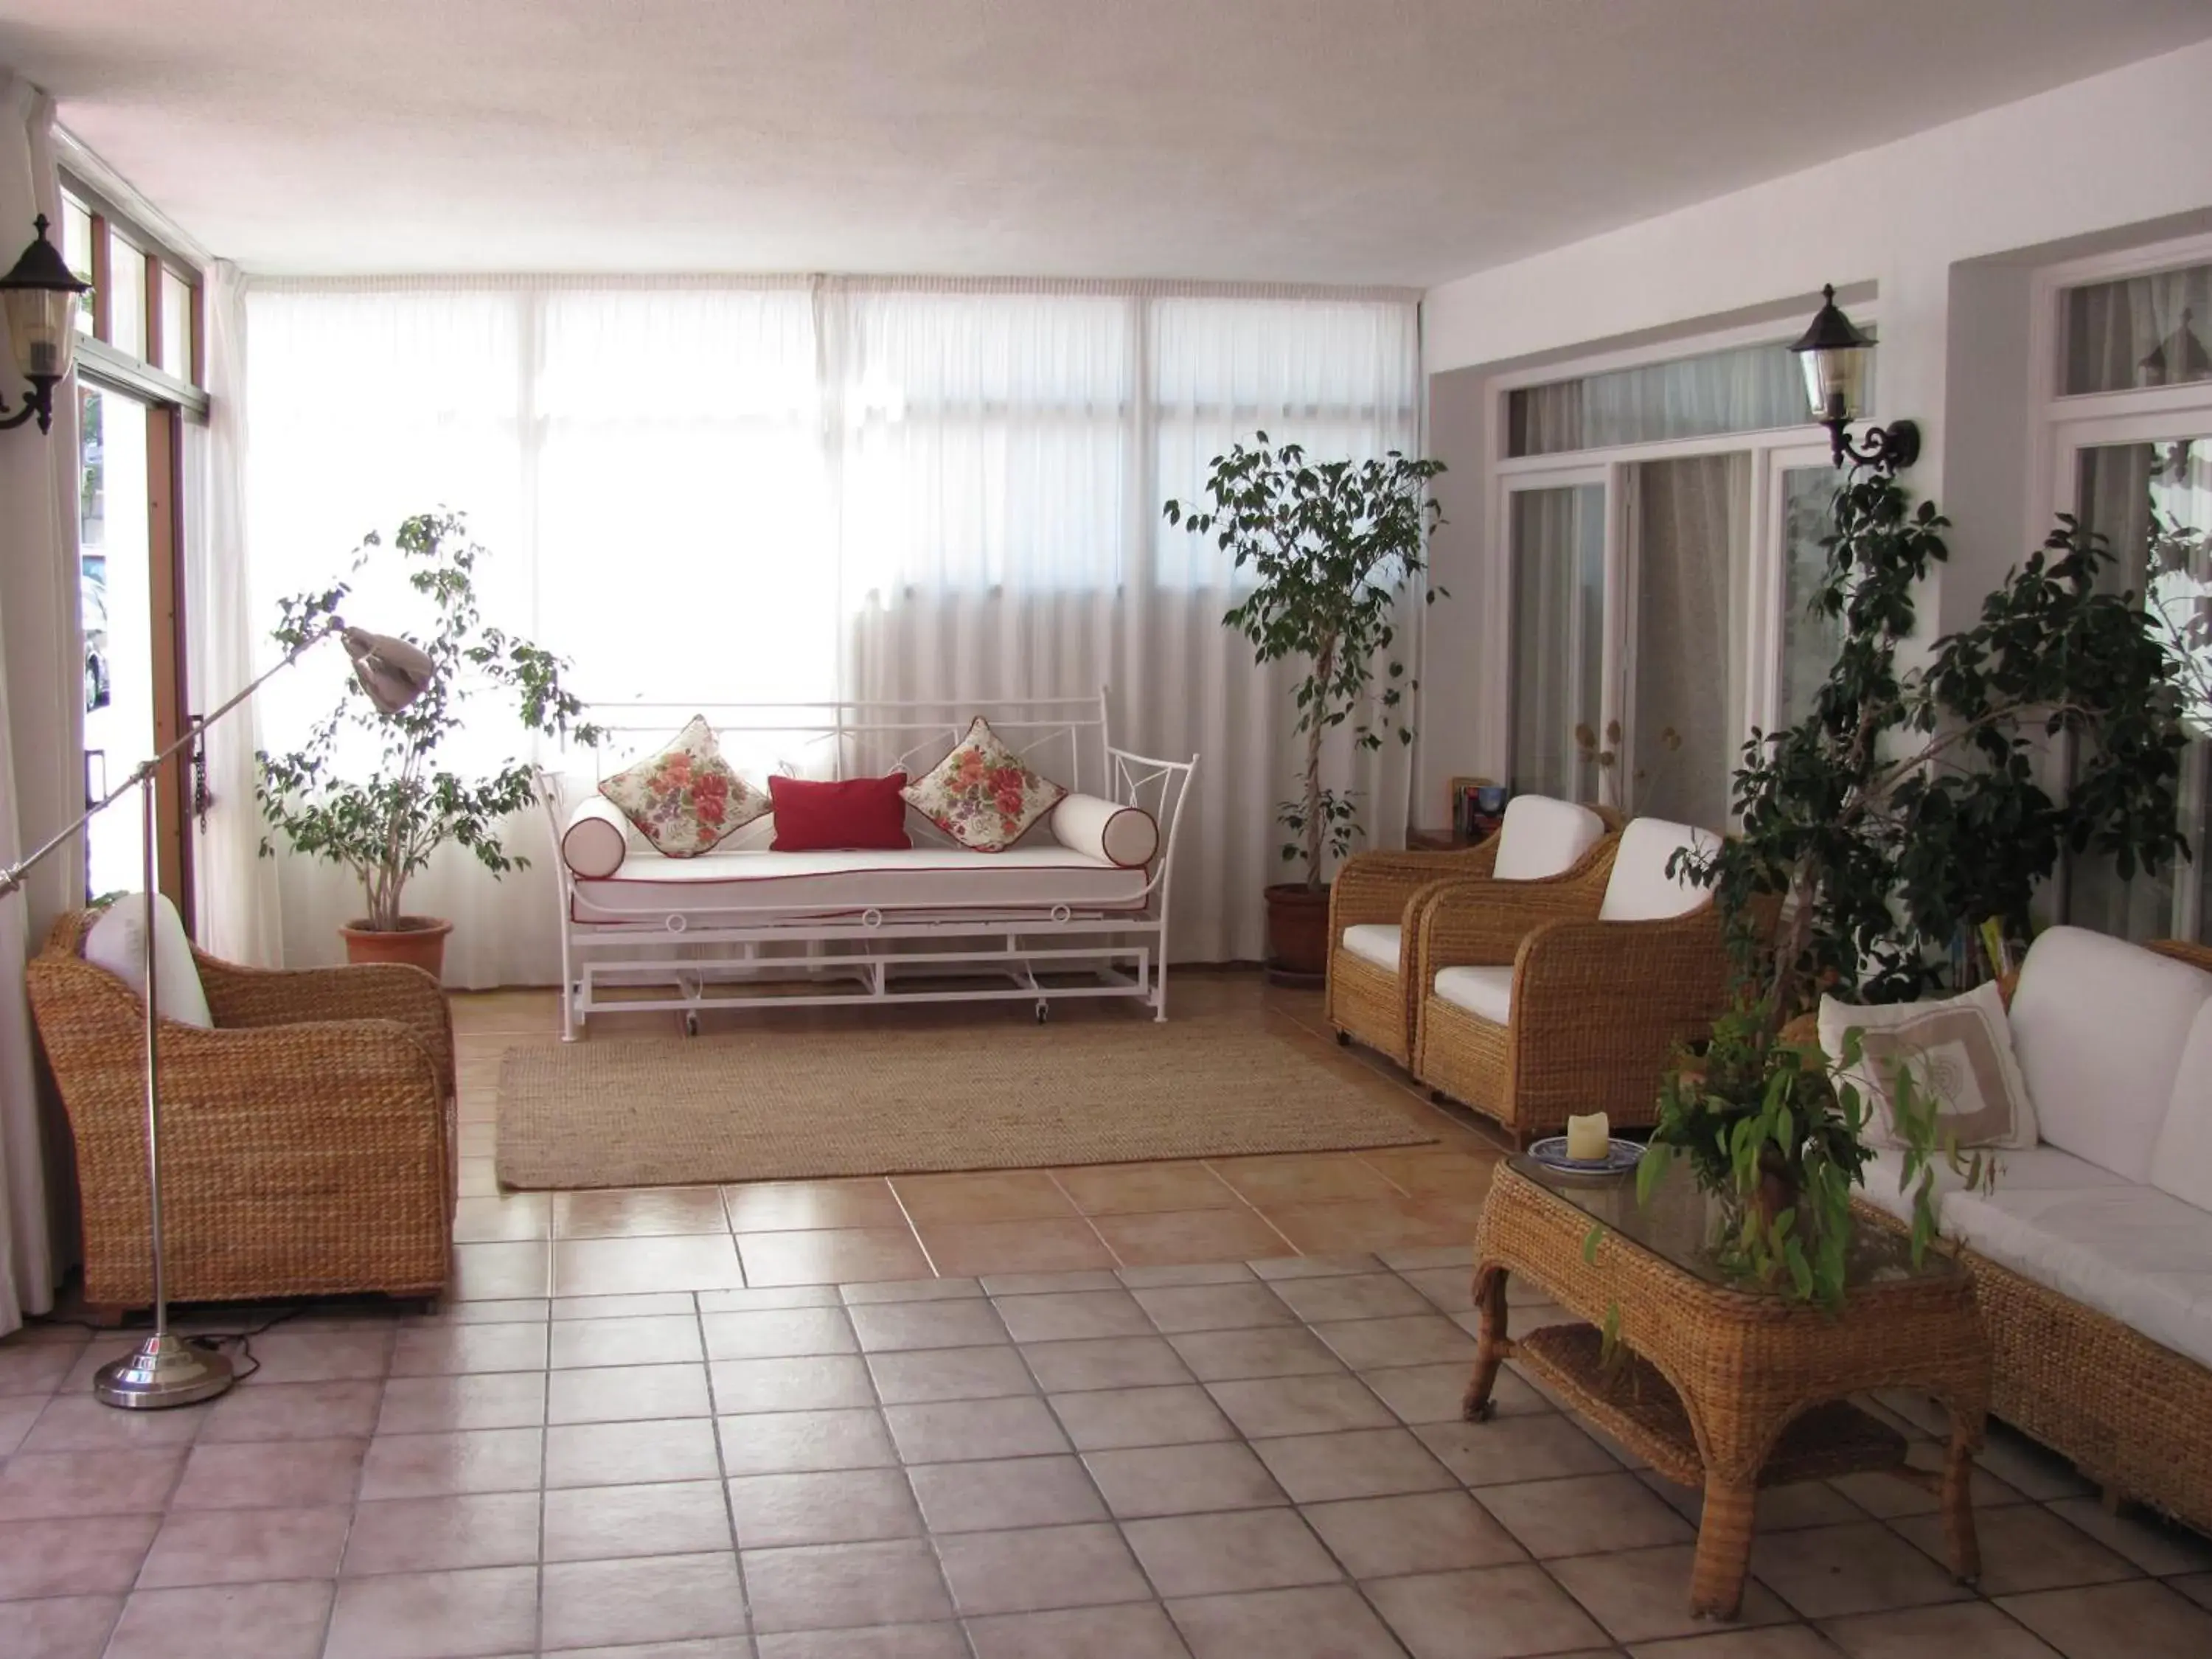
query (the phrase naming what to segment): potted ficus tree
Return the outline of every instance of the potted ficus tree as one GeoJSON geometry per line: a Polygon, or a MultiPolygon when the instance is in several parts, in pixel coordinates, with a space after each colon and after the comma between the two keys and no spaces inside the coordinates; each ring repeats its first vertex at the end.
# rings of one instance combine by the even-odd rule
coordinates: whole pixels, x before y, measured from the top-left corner
{"type": "MultiPolygon", "coordinates": [[[[2187,855],[2174,817],[2196,607],[2184,617],[2100,580],[2112,555],[2069,517],[1986,600],[1974,625],[1936,641],[1918,666],[1900,659],[1917,623],[1916,591],[1947,556],[1944,520],[1929,502],[1914,508],[1888,469],[1876,468],[1841,491],[1817,611],[1841,623],[1842,646],[1809,714],[1787,731],[1753,734],[1733,783],[1738,831],[1710,854],[1682,860],[1690,878],[1715,887],[1741,972],[1739,1004],[1663,1083],[1658,1122],[1638,1180],[1646,1194],[1674,1157],[1684,1157],[1733,1218],[1723,1249],[1746,1272],[1797,1297],[1832,1305],[1841,1298],[1869,1109],[1841,1077],[1859,1063],[1855,1031],[1840,1056],[1823,1054],[1806,1018],[1825,990],[1859,1004],[1910,1000],[1955,978],[1954,941],[1990,923],[2009,941],[2026,940],[2033,893],[2067,851],[2109,856],[2124,878],[2187,855]],[[2042,744],[2063,738],[2075,755],[2069,787],[2046,788],[2042,744]]],[[[1975,1182],[1991,1167],[1939,1143],[1936,1105],[1899,1066],[1893,1088],[1917,1252],[1934,1235],[1933,1162],[1948,1157],[1975,1182]]]]}
{"type": "MultiPolygon", "coordinates": [[[[464,516],[443,510],[406,518],[387,544],[378,532],[366,536],[351,562],[355,576],[379,560],[395,559],[428,611],[428,627],[407,637],[428,653],[438,670],[428,690],[398,714],[382,715],[349,678],[334,708],[314,722],[301,746],[283,753],[258,752],[257,797],[268,824],[297,852],[348,868],[362,884],[366,914],[342,928],[350,961],[404,961],[439,975],[450,921],[405,912],[405,885],[447,842],[465,846],[495,878],[528,863],[504,848],[505,821],[533,800],[534,775],[524,760],[508,759],[488,775],[466,776],[447,763],[444,751],[480,702],[506,701],[526,731],[595,745],[601,730],[579,720],[582,704],[564,685],[565,659],[482,622],[474,578],[484,550],[470,539],[464,516]]],[[[289,651],[320,635],[353,589],[350,581],[283,599],[273,639],[289,651]]]]}
{"type": "MultiPolygon", "coordinates": [[[[1164,516],[1195,535],[1212,535],[1252,586],[1223,620],[1250,642],[1259,665],[1293,660],[1301,671],[1292,694],[1304,755],[1296,795],[1280,804],[1276,817],[1288,833],[1279,851],[1300,878],[1266,888],[1269,969],[1281,977],[1318,977],[1327,968],[1328,869],[1348,853],[1360,827],[1354,794],[1323,784],[1324,745],[1332,732],[1348,726],[1358,749],[1379,749],[1388,732],[1410,744],[1407,694],[1416,687],[1395,656],[1401,598],[1425,568],[1428,540],[1442,514],[1426,489],[1444,464],[1393,452],[1362,461],[1311,462],[1297,443],[1273,447],[1264,430],[1211,462],[1203,507],[1169,500],[1164,516]]],[[[1443,591],[1428,586],[1424,601],[1432,603],[1443,591]]]]}

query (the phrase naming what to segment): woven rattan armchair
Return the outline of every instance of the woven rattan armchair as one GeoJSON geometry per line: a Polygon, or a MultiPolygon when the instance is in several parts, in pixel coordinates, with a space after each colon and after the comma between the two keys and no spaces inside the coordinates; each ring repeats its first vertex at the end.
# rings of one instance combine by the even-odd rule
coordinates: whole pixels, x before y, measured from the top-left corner
{"type": "MultiPolygon", "coordinates": [[[[441,1294],[449,1277],[456,1170],[453,1046],[449,1012],[436,981],[416,968],[380,964],[282,973],[244,969],[194,952],[215,1029],[162,1020],[159,1036],[167,1289],[177,1301],[258,1299],[372,1291],[410,1297],[441,1294]]],[[[135,991],[81,954],[92,912],[63,916],[27,972],[34,1018],[71,1126],[82,1193],[86,1302],[111,1310],[140,1307],[152,1300],[143,1078],[143,1003],[135,991]]]]}
{"type": "Polygon", "coordinates": [[[1522,1144],[1563,1130],[1567,1115],[1604,1110],[1616,1127],[1653,1123],[1659,1079],[1674,1044],[1703,1030],[1725,1006],[1729,970],[1721,920],[1707,892],[1685,890],[1678,900],[1656,891],[1667,855],[1694,833],[1682,827],[1644,818],[1627,826],[1605,878],[1510,884],[1437,893],[1424,908],[1413,968],[1425,990],[1415,1012],[1412,1072],[1434,1091],[1496,1119],[1522,1144]],[[1674,905],[1676,915],[1637,914],[1674,905]]]}
{"type": "MultiPolygon", "coordinates": [[[[1433,897],[1458,884],[1471,884],[1482,890],[1529,883],[1528,876],[1502,884],[1494,872],[1507,834],[1521,830],[1511,812],[1540,799],[1524,796],[1512,803],[1506,828],[1475,848],[1447,851],[1363,852],[1347,860],[1331,883],[1325,1013],[1343,1044],[1359,1042],[1404,1065],[1410,1061],[1416,1011],[1426,987],[1414,970],[1414,953],[1422,914],[1433,897]],[[1346,936],[1355,927],[1374,939],[1366,952],[1360,935],[1346,936]],[[1395,956],[1393,966],[1377,958],[1395,956]]],[[[1589,808],[1604,833],[1592,846],[1565,848],[1563,858],[1534,880],[1545,883],[1593,880],[1603,887],[1620,820],[1608,808],[1589,808]]]]}

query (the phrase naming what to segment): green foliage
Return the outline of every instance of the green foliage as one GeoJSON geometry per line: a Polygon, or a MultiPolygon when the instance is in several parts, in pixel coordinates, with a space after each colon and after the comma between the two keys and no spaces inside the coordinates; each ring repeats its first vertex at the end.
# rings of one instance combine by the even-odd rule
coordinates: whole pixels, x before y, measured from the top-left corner
{"type": "MultiPolygon", "coordinates": [[[[1836,1064],[1780,1034],[1825,988],[1866,1003],[1910,1000],[1942,981],[1953,937],[1993,917],[2014,939],[2027,937],[2030,898],[2064,851],[2103,853],[2127,876],[2187,854],[2174,817],[2191,642],[2182,627],[2134,594],[2100,591],[2110,550],[2069,517],[1985,601],[1973,626],[1938,640],[1908,666],[1920,585],[1946,557],[1946,520],[1926,501],[1914,507],[1887,468],[1853,477],[1840,494],[1816,611],[1842,623],[1842,647],[1809,715],[1785,732],[1753,734],[1733,784],[1740,829],[1714,853],[1677,855],[1679,871],[1716,889],[1740,972],[1739,1004],[1664,1080],[1650,1151],[1638,1173],[1644,1195],[1678,1157],[1728,1207],[1723,1265],[1790,1298],[1833,1308],[1844,1299],[1855,1234],[1850,1191],[1863,1181],[1866,1108],[1845,1077],[1862,1063],[1860,1033],[1853,1029],[1836,1064]],[[2076,761],[2063,800],[2044,787],[2044,744],[2070,739],[2076,761]]],[[[1916,1261],[1935,1237],[1935,1162],[1941,1158],[1976,1187],[1996,1173],[1982,1156],[1963,1157],[1939,1127],[1940,1103],[1903,1063],[1888,1082],[1912,1206],[1911,1247],[1916,1261]]]]}
{"type": "MultiPolygon", "coordinates": [[[[1393,451],[1381,459],[1309,463],[1303,447],[1291,442],[1274,448],[1263,431],[1251,447],[1241,441],[1211,464],[1203,508],[1170,500],[1163,509],[1168,522],[1214,540],[1255,583],[1248,596],[1223,618],[1249,641],[1261,665],[1296,658],[1306,669],[1295,690],[1297,731],[1307,739],[1298,798],[1282,803],[1277,817],[1291,836],[1281,849],[1285,862],[1303,860],[1304,884],[1319,889],[1328,859],[1345,856],[1358,832],[1357,808],[1351,795],[1321,786],[1322,747],[1328,732],[1349,725],[1359,748],[1378,749],[1389,732],[1407,744],[1414,734],[1406,718],[1409,693],[1419,688],[1390,653],[1396,641],[1395,610],[1399,597],[1425,568],[1428,539],[1442,516],[1426,486],[1445,465],[1393,451]],[[1373,692],[1378,660],[1385,664],[1382,690],[1373,692]]],[[[1431,604],[1444,590],[1430,587],[1424,598],[1431,604]]]]}
{"type": "Polygon", "coordinates": [[[1844,644],[1809,714],[1785,732],[1753,734],[1734,784],[1740,830],[1715,854],[1683,859],[1691,878],[1716,884],[1743,969],[1759,983],[1769,1020],[1777,1026],[1832,983],[1868,1002],[1907,1000],[1942,981],[1950,940],[1989,917],[2024,939],[2032,896],[2066,850],[2112,856],[2123,877],[2156,870],[2189,852],[2176,827],[2175,797],[2183,746],[2181,668],[2170,627],[2135,593],[2099,591],[2110,550],[2069,517],[1985,601],[1975,625],[1936,641],[1923,664],[1900,662],[1917,623],[1916,590],[1945,556],[1945,520],[1927,502],[1912,508],[1892,477],[1879,472],[1853,479],[1839,495],[1826,577],[1814,607],[1843,623],[1844,644]],[[2043,745],[2070,738],[2079,761],[2062,799],[2044,787],[2043,745]],[[1778,933],[1752,924],[1784,899],[1778,933]]]}
{"type": "MultiPolygon", "coordinates": [[[[441,763],[441,750],[465,725],[471,700],[484,695],[509,697],[521,724],[532,732],[596,745],[602,730],[578,720],[582,704],[562,684],[567,661],[481,621],[473,575],[484,550],[469,540],[464,517],[444,511],[407,518],[393,536],[390,555],[407,562],[406,582],[433,605],[435,623],[428,638],[410,639],[432,659],[437,676],[414,702],[393,715],[381,714],[349,676],[336,706],[314,724],[302,746],[284,755],[258,751],[256,795],[268,823],[301,854],[350,868],[363,886],[370,927],[389,931],[398,927],[404,884],[448,840],[464,846],[495,877],[527,863],[505,851],[501,833],[505,818],[533,801],[534,781],[527,763],[510,759],[489,777],[465,778],[441,763]],[[363,779],[344,778],[337,769],[347,732],[364,734],[376,744],[379,760],[363,779]]],[[[288,650],[297,649],[326,632],[352,589],[348,581],[329,589],[283,599],[273,638],[288,650]]],[[[351,568],[356,574],[386,553],[382,538],[372,532],[358,547],[351,568]]]]}

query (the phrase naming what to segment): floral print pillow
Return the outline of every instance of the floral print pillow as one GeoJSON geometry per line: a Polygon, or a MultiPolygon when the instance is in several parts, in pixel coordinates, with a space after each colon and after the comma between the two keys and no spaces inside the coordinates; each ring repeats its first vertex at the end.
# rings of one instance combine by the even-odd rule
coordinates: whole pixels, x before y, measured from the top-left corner
{"type": "Polygon", "coordinates": [[[770,797],[746,782],[722,757],[712,730],[702,717],[695,715],[665,749],[600,782],[599,792],[622,811],[656,850],[671,858],[690,858],[708,851],[738,829],[770,811],[770,797]]]}
{"type": "Polygon", "coordinates": [[[963,738],[933,769],[902,790],[906,801],[963,846],[979,852],[997,853],[1012,845],[1067,794],[1067,789],[1033,772],[1004,744],[982,717],[977,716],[963,738]]]}

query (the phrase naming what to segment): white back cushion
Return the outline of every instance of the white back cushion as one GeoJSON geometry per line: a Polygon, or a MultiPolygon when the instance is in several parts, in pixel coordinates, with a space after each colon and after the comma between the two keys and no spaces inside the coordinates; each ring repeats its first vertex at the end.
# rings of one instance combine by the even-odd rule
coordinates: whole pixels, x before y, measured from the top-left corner
{"type": "Polygon", "coordinates": [[[2009,1011],[2014,1045],[2044,1141],[2139,1183],[2151,1182],[2154,1151],[2173,1096],[2185,1045],[2212,988],[2212,975],[2116,938],[2070,927],[2053,927],[2039,935],[2028,951],[2009,1011]]]}
{"type": "Polygon", "coordinates": [[[1558,875],[1569,869],[1605,835],[1603,821],[1587,807],[1548,797],[1523,794],[1510,800],[1498,834],[1498,846],[1492,873],[1499,880],[1531,880],[1558,875]]]}
{"type": "Polygon", "coordinates": [[[2193,1021],[2179,1060],[2167,1111],[2154,1147],[2151,1181],[2155,1187],[2201,1209],[2212,1211],[2212,1000],[2209,1000],[2193,1021]]]}
{"type": "MultiPolygon", "coordinates": [[[[157,1013],[161,1018],[210,1030],[214,1024],[187,939],[176,911],[165,896],[156,899],[155,957],[157,1013]]],[[[85,960],[121,979],[135,994],[143,998],[145,979],[144,902],[139,894],[118,897],[86,932],[82,953],[85,960]]]]}
{"type": "Polygon", "coordinates": [[[1346,928],[1343,935],[1344,948],[1354,956],[1395,975],[1401,962],[1401,927],[1387,924],[1358,924],[1346,928]]]}
{"type": "Polygon", "coordinates": [[[1668,875],[1668,865],[1676,851],[1686,847],[1706,851],[1718,848],[1718,837],[1708,831],[1653,818],[1637,818],[1623,832],[1598,919],[1604,921],[1657,920],[1681,915],[1710,902],[1711,890],[1668,875]]]}

